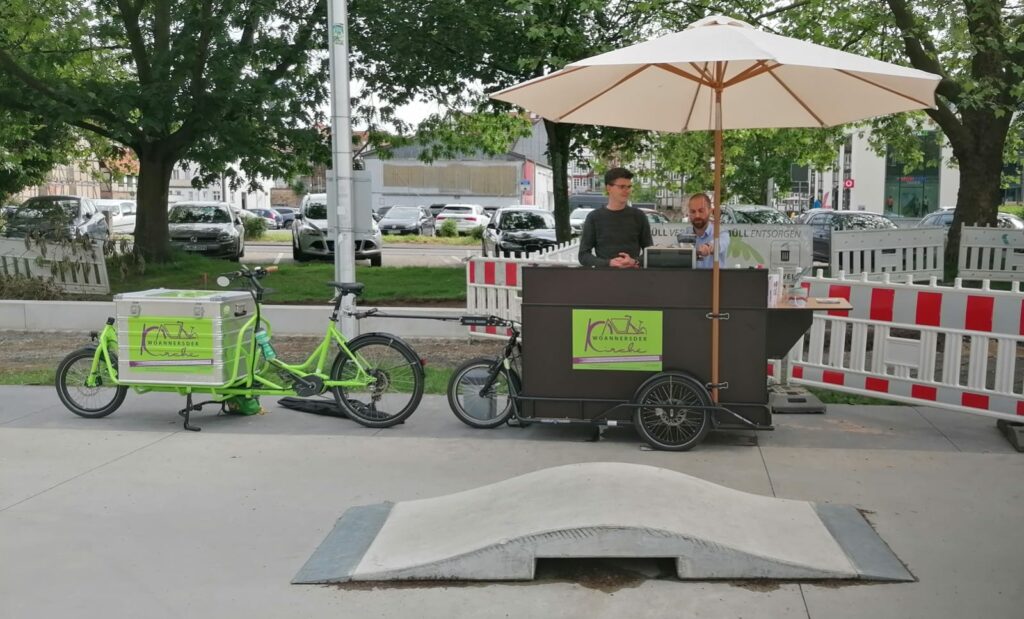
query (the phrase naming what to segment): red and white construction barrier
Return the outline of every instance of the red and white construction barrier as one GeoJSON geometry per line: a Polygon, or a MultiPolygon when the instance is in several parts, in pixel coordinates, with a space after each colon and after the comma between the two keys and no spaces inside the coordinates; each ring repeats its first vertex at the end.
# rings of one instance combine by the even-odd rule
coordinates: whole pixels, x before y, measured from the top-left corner
{"type": "MultiPolygon", "coordinates": [[[[959,280],[954,287],[881,281],[809,278],[810,296],[847,298],[854,309],[816,313],[810,331],[788,356],[788,379],[795,383],[1019,421],[1024,414],[1024,299],[1018,282],[1009,292],[961,287],[959,280]]],[[[769,364],[769,374],[777,375],[775,364],[769,364]]]]}
{"type": "MultiPolygon", "coordinates": [[[[522,261],[515,259],[491,258],[471,258],[467,265],[467,313],[472,314],[493,315],[507,319],[520,320],[520,298],[522,261]]],[[[507,328],[488,326],[486,327],[469,327],[470,334],[483,337],[507,337],[511,334],[507,328]]]]}

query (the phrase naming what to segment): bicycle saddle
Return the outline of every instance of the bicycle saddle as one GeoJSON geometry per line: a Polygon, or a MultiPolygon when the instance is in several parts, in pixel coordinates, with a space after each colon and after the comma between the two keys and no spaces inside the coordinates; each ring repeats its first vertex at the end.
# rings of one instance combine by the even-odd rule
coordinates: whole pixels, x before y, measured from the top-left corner
{"type": "Polygon", "coordinates": [[[349,294],[353,294],[357,295],[361,293],[365,286],[365,284],[359,283],[351,283],[329,282],[329,285],[334,287],[339,290],[342,295],[349,294]]]}

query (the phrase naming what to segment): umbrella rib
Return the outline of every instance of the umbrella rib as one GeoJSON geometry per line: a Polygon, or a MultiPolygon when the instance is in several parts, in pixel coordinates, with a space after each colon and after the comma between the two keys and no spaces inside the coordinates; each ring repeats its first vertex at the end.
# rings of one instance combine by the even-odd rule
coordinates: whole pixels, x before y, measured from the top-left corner
{"type": "Polygon", "coordinates": [[[658,68],[693,81],[701,85],[711,86],[711,82],[706,80],[704,76],[695,76],[673,65],[665,63],[658,63],[660,64],[652,65],[658,68]]]}
{"type": "Polygon", "coordinates": [[[847,70],[837,69],[838,72],[866,83],[870,85],[901,97],[913,102],[926,108],[931,108],[933,106],[888,87],[877,83],[848,71],[847,70]]]}
{"type": "Polygon", "coordinates": [[[727,88],[740,82],[745,81],[769,71],[781,65],[777,63],[771,66],[766,65],[768,61],[760,60],[732,78],[722,85],[727,88]]]}
{"type": "Polygon", "coordinates": [[[705,86],[703,81],[698,81],[698,85],[694,92],[693,97],[691,101],[690,108],[686,116],[683,128],[684,131],[689,131],[689,127],[695,110],[697,100],[700,94],[701,87],[705,86]]]}
{"type": "MultiPolygon", "coordinates": [[[[698,85],[696,89],[683,125],[683,130],[688,131],[689,127],[700,91],[702,86],[709,86],[713,85],[702,75],[697,77],[673,65],[665,63],[660,63],[654,66],[660,69],[678,76],[694,81],[698,85]]],[[[699,73],[704,73],[701,69],[694,67],[699,73]]]]}
{"type": "Polygon", "coordinates": [[[535,81],[531,80],[498,92],[496,95],[503,95],[514,92],[528,86],[532,86],[556,77],[561,77],[568,74],[582,69],[586,67],[567,67],[539,78],[535,81]]]}
{"type": "Polygon", "coordinates": [[[789,88],[774,71],[774,66],[768,72],[787,92],[788,94],[804,108],[806,112],[816,120],[821,127],[827,126],[818,115],[815,114],[808,105],[789,88]]]}
{"type": "Polygon", "coordinates": [[[644,65],[624,76],[613,84],[564,113],[556,117],[554,120],[560,121],[591,102],[630,79],[639,73],[645,70],[652,65],[644,65]]]}
{"type": "Polygon", "coordinates": [[[704,67],[699,67],[694,63],[691,62],[690,64],[702,77],[708,86],[715,84],[714,83],[714,79],[712,75],[707,71],[707,62],[704,63],[704,67]]]}

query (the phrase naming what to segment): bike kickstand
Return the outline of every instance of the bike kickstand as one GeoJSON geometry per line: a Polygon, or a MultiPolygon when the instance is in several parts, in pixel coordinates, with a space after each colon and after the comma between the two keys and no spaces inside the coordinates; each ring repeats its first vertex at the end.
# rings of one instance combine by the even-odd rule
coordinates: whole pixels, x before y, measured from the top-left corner
{"type": "Polygon", "coordinates": [[[186,407],[179,412],[179,415],[184,417],[184,423],[183,425],[184,429],[195,432],[201,431],[201,427],[190,425],[190,414],[192,410],[200,410],[201,406],[193,406],[192,393],[190,392],[186,394],[186,407]]]}

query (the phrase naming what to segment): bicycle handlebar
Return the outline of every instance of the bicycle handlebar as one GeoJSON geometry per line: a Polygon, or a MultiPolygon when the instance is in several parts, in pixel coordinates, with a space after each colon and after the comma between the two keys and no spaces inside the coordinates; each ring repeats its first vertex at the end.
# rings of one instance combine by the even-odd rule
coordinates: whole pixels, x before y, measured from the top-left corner
{"type": "Polygon", "coordinates": [[[278,271],[279,267],[275,266],[266,266],[268,267],[257,266],[251,269],[243,266],[237,271],[223,273],[220,275],[233,279],[245,277],[251,280],[264,278],[266,274],[278,271]]]}

